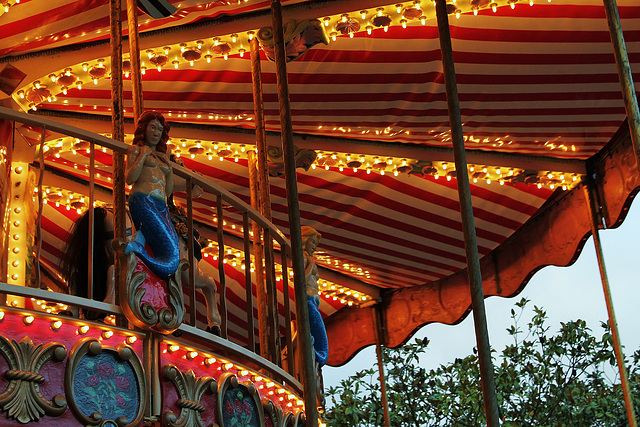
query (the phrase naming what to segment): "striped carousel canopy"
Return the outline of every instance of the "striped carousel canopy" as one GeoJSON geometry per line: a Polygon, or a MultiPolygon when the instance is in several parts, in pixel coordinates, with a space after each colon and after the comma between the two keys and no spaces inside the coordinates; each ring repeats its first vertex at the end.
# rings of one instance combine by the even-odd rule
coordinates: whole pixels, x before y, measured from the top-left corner
{"type": "MultiPolygon", "coordinates": [[[[288,62],[287,68],[296,155],[301,223],[316,228],[322,235],[316,257],[325,286],[321,310],[327,321],[332,349],[329,364],[342,364],[371,340],[367,307],[371,299],[382,299],[388,317],[398,315],[388,333],[388,345],[402,344],[420,325],[433,321],[456,323],[469,311],[468,292],[459,286],[446,287],[467,267],[434,2],[426,0],[392,3],[379,0],[309,1],[283,1],[288,62]],[[402,314],[402,302],[423,307],[402,314]],[[335,328],[349,329],[353,339],[341,338],[335,328]]],[[[588,229],[578,228],[558,252],[566,254],[555,262],[531,252],[529,265],[510,258],[501,247],[508,241],[523,251],[546,242],[525,228],[576,193],[586,171],[585,161],[600,154],[625,125],[626,116],[602,0],[461,0],[447,2],[479,252],[483,260],[483,274],[496,278],[498,267],[484,268],[494,262],[522,268],[522,274],[500,280],[489,279],[487,294],[514,295],[540,266],[552,263],[565,264],[573,260],[588,229]]],[[[188,166],[250,203],[247,152],[255,146],[250,39],[259,39],[269,162],[273,223],[288,235],[287,200],[283,172],[277,83],[272,55],[270,2],[261,0],[215,1],[169,0],[177,10],[169,17],[155,19],[139,11],[144,108],[162,112],[172,125],[170,147],[188,166]]],[[[0,14],[0,101],[5,105],[50,116],[98,132],[109,133],[111,111],[109,2],[105,0],[9,0],[0,14]]],[[[95,171],[88,171],[89,157],[81,143],[49,136],[46,163],[61,176],[86,178],[93,172],[98,186],[111,187],[111,155],[98,152],[95,171]]],[[[69,225],[78,215],[63,204],[45,211],[45,261],[55,270],[69,225]]],[[[632,70],[640,72],[640,3],[636,0],[617,1],[632,70]]],[[[243,279],[237,278],[237,289],[231,291],[231,312],[238,312],[233,335],[242,342],[243,279]]],[[[211,223],[216,201],[206,196],[194,202],[196,220],[211,223]]],[[[125,42],[124,79],[125,117],[132,118],[130,63],[125,42]]],[[[224,230],[241,237],[242,217],[231,212],[224,230]]],[[[33,129],[20,129],[27,139],[33,129]]]]}

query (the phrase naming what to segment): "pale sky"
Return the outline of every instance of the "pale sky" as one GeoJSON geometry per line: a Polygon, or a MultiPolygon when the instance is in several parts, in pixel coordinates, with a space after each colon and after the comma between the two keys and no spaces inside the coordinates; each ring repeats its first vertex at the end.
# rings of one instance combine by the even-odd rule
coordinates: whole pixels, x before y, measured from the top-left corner
{"type": "MultiPolygon", "coordinates": [[[[505,329],[511,325],[510,312],[516,302],[525,297],[531,301],[528,305],[530,312],[534,305],[544,308],[549,319],[550,332],[557,332],[560,323],[583,318],[597,338],[603,336],[600,322],[608,320],[603,290],[594,248],[593,239],[589,238],[577,261],[571,267],[546,267],[536,273],[522,292],[514,298],[488,297],[485,301],[490,344],[500,354],[505,345],[513,343],[505,329]]],[[[600,236],[614,304],[614,308],[625,356],[629,357],[640,345],[640,334],[637,330],[640,320],[640,286],[640,260],[638,254],[640,231],[640,207],[634,202],[625,221],[618,229],[600,230],[600,236]]],[[[471,354],[475,341],[472,313],[466,319],[457,325],[429,324],[420,329],[415,337],[428,337],[430,341],[426,354],[420,364],[428,370],[471,354]]],[[[339,369],[326,366],[323,370],[325,389],[339,384],[340,380],[372,366],[376,363],[375,349],[372,345],[359,353],[348,363],[339,369]]],[[[525,314],[520,322],[525,326],[530,314],[525,314]]]]}

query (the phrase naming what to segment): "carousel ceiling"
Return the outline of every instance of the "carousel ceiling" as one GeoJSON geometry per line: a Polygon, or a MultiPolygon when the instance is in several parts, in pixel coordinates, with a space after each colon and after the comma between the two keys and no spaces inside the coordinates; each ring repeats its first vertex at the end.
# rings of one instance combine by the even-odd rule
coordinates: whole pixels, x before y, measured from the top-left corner
{"type": "MultiPolygon", "coordinates": [[[[393,3],[372,0],[320,1],[283,1],[289,62],[287,67],[294,136],[300,164],[298,179],[301,221],[322,233],[317,260],[338,284],[343,277],[366,295],[378,297],[381,291],[437,284],[465,268],[465,255],[434,3],[428,0],[393,3]]],[[[625,122],[625,112],[602,0],[460,0],[448,2],[451,32],[480,256],[493,252],[528,221],[544,203],[572,191],[586,171],[584,161],[603,149],[625,122]]],[[[139,14],[144,107],[162,112],[171,123],[171,148],[185,163],[249,203],[248,151],[254,148],[254,114],[249,40],[256,36],[261,43],[262,75],[266,127],[268,134],[273,222],[288,235],[288,219],[279,138],[280,124],[275,69],[269,48],[271,19],[268,1],[170,1],[178,11],[168,18],[154,19],[143,13],[139,14]]],[[[0,12],[0,99],[4,105],[50,115],[97,132],[110,133],[110,80],[109,11],[108,0],[57,1],[9,0],[0,12]]],[[[46,164],[66,174],[89,177],[88,158],[83,143],[50,135],[46,164]]],[[[635,0],[617,1],[632,69],[640,71],[640,4],[635,0]]],[[[109,188],[111,176],[109,153],[98,153],[96,183],[109,188]]],[[[132,114],[129,60],[125,52],[124,67],[125,117],[132,114]]],[[[214,200],[206,197],[196,202],[198,220],[210,222],[214,200]]],[[[352,300],[341,295],[323,313],[329,315],[352,300]]],[[[229,217],[227,230],[240,236],[241,218],[229,217]]]]}

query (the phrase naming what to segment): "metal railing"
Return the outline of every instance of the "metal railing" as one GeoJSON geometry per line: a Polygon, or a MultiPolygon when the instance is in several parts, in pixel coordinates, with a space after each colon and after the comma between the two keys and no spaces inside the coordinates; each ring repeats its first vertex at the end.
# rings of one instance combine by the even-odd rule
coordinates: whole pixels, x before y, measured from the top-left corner
{"type": "MultiPolygon", "coordinates": [[[[254,260],[255,264],[265,262],[267,289],[277,289],[275,285],[276,252],[274,247],[279,247],[283,284],[284,302],[284,314],[277,312],[272,314],[277,320],[282,318],[286,333],[282,335],[277,331],[278,340],[284,340],[288,357],[293,357],[287,266],[291,251],[289,241],[279,229],[250,206],[228,191],[211,181],[186,168],[175,164],[173,168],[174,175],[186,180],[186,208],[188,228],[187,243],[189,254],[192,260],[194,213],[192,188],[197,185],[209,196],[213,196],[214,202],[211,208],[214,212],[215,221],[201,225],[215,230],[218,249],[219,290],[222,325],[221,338],[196,328],[196,293],[194,265],[190,263],[188,294],[191,300],[189,322],[180,326],[178,331],[187,337],[206,342],[215,347],[223,347],[229,352],[258,365],[300,390],[301,386],[292,376],[294,363],[287,361],[287,373],[282,368],[283,364],[280,355],[272,355],[272,362],[256,354],[256,342],[254,338],[253,300],[250,262],[252,255],[252,245],[259,236],[251,236],[249,231],[251,222],[257,223],[262,231],[265,260],[254,260]],[[225,237],[231,239],[231,231],[224,229],[226,209],[233,209],[241,218],[243,233],[232,240],[242,239],[241,249],[245,262],[244,268],[247,305],[246,310],[248,344],[246,348],[226,340],[227,311],[226,306],[226,276],[224,262],[226,247],[225,237]]],[[[31,115],[0,107],[0,118],[41,129],[42,135],[40,144],[44,144],[45,130],[90,142],[90,168],[86,184],[91,207],[95,199],[95,186],[93,170],[96,149],[106,148],[114,153],[126,154],[129,145],[98,134],[43,117],[31,115]]],[[[119,306],[80,297],[31,288],[0,283],[0,293],[53,301],[84,309],[98,310],[107,314],[122,316],[123,312],[119,306]]],[[[40,173],[45,174],[43,150],[41,146],[40,153],[40,173]]],[[[124,183],[113,188],[113,193],[125,192],[124,183]]],[[[90,276],[88,295],[93,295],[90,276]]],[[[88,250],[92,251],[93,243],[90,239],[88,250]]],[[[41,203],[39,214],[43,214],[41,203]]],[[[258,328],[260,334],[265,332],[258,328]]]]}

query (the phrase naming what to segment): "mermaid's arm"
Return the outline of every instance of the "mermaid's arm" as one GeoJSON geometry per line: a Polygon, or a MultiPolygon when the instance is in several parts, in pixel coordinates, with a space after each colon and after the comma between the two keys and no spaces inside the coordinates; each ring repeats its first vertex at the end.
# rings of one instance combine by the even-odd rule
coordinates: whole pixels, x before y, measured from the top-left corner
{"type": "Polygon", "coordinates": [[[146,147],[141,147],[133,145],[129,147],[127,155],[127,164],[126,183],[130,185],[136,182],[139,178],[141,173],[144,166],[144,161],[147,156],[151,151],[146,147]]]}
{"type": "Polygon", "coordinates": [[[173,192],[174,184],[173,175],[173,171],[171,163],[166,155],[162,154],[160,158],[163,162],[165,162],[168,167],[168,171],[166,172],[165,179],[166,183],[165,188],[165,193],[167,197],[171,195],[173,192]]]}

